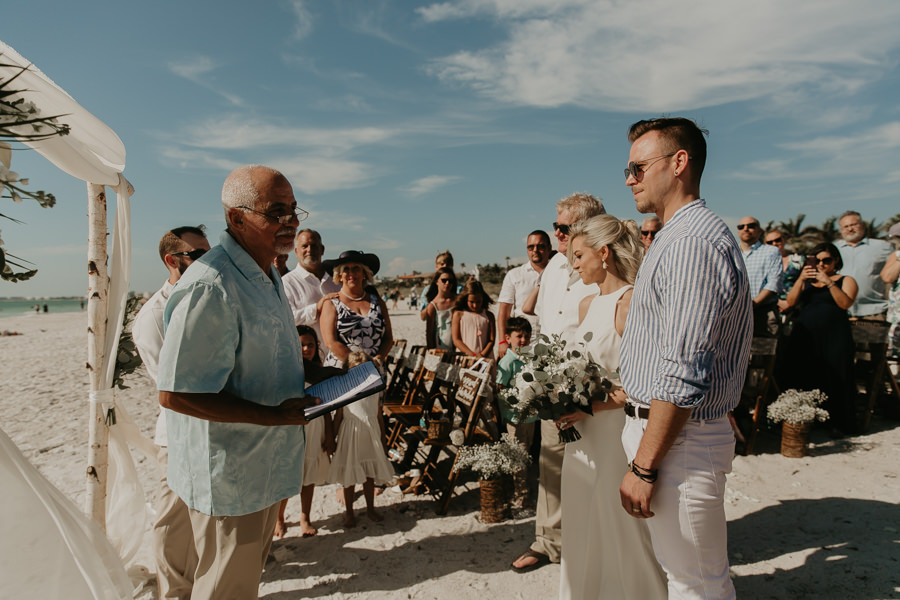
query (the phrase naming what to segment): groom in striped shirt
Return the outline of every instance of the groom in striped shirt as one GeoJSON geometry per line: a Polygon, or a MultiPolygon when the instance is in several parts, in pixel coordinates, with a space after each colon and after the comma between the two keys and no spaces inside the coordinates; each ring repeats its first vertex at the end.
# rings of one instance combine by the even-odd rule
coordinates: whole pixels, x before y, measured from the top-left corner
{"type": "Polygon", "coordinates": [[[729,574],[724,496],[725,476],[730,470],[735,440],[726,414],[738,403],[748,363],[752,333],[751,300],[747,274],[738,244],[723,221],[707,208],[698,191],[706,156],[705,132],[687,118],[664,118],[635,123],[629,130],[630,151],[626,179],[640,213],[656,213],[664,224],[639,269],[621,347],[622,384],[629,397],[623,442],[630,464],[620,489],[623,508],[634,517],[647,519],[655,554],[668,577],[669,598],[728,599],[736,596],[729,574]]]}

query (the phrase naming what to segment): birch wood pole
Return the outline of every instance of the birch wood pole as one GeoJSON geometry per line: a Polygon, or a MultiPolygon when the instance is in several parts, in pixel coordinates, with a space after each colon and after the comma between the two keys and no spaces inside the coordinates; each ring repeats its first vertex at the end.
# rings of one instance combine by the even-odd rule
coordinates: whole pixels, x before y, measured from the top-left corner
{"type": "MultiPolygon", "coordinates": [[[[88,268],[88,363],[91,392],[99,392],[104,388],[103,375],[104,348],[107,331],[109,284],[107,244],[107,204],[104,186],[87,183],[89,225],[87,262],[88,268]]],[[[106,496],[108,461],[108,444],[109,432],[103,408],[92,395],[90,405],[88,465],[86,475],[87,494],[85,510],[104,532],[106,528],[106,496]]]]}

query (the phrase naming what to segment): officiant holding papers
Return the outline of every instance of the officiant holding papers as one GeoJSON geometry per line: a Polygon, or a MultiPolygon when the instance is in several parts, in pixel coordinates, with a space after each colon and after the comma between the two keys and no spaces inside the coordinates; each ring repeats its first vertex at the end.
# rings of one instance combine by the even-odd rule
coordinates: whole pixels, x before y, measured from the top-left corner
{"type": "MultiPolygon", "coordinates": [[[[324,364],[347,367],[370,359],[381,365],[393,345],[391,324],[386,305],[377,294],[367,291],[380,267],[377,255],[352,250],[343,252],[337,259],[323,261],[324,268],[333,274],[333,280],[342,286],[337,297],[323,305],[320,322],[322,336],[329,353],[324,364]]],[[[338,437],[338,446],[334,456],[328,480],[343,485],[346,510],[344,525],[349,528],[357,523],[352,508],[355,486],[362,483],[370,520],[380,521],[384,518],[374,510],[374,485],[388,483],[393,476],[393,470],[386,457],[384,424],[381,415],[381,395],[377,394],[346,406],[335,412],[335,426],[338,437]]]]}
{"type": "Polygon", "coordinates": [[[166,330],[158,367],[159,402],[166,409],[169,455],[167,478],[169,487],[187,504],[198,558],[192,599],[256,599],[281,500],[299,493],[303,470],[297,467],[305,448],[304,408],[317,399],[305,396],[300,342],[279,276],[272,263],[278,254],[291,251],[296,230],[306,213],[297,207],[289,181],[279,172],[267,167],[250,165],[238,168],[227,177],[221,194],[227,228],[217,245],[193,262],[172,291],[164,313],[166,330]]]}

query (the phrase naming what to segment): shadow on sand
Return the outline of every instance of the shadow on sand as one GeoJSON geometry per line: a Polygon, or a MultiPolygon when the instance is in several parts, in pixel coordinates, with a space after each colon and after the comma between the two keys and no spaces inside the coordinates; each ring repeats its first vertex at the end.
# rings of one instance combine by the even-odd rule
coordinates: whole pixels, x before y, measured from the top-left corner
{"type": "Polygon", "coordinates": [[[840,498],[825,498],[813,500],[789,500],[747,515],[728,524],[731,565],[740,574],[740,565],[758,563],[791,553],[804,553],[805,557],[798,555],[796,561],[800,565],[790,569],[776,569],[774,573],[739,576],[734,580],[738,597],[794,600],[832,598],[897,598],[900,579],[900,506],[886,502],[840,498]],[[861,595],[860,588],[872,590],[871,595],[861,595]]]}

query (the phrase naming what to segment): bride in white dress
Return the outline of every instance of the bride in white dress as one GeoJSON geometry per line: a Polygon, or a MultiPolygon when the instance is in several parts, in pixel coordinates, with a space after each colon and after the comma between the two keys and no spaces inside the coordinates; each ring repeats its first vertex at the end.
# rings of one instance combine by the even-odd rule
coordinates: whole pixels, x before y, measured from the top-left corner
{"type": "MultiPolygon", "coordinates": [[[[592,598],[648,600],[667,597],[664,573],[655,559],[646,522],[628,516],[621,508],[619,488],[627,463],[620,439],[625,420],[623,408],[626,397],[621,387],[614,387],[607,402],[594,401],[593,416],[580,411],[561,417],[557,423],[560,428],[577,427],[582,439],[566,444],[562,475],[562,552],[559,598],[586,599],[592,598]]],[[[613,383],[618,384],[619,350],[634,281],[643,253],[634,221],[621,221],[610,215],[601,215],[575,224],[570,231],[568,259],[586,284],[597,283],[602,293],[584,299],[579,307],[580,325],[574,340],[583,340],[585,332],[593,335],[585,345],[589,358],[612,374],[613,383]]]]}

